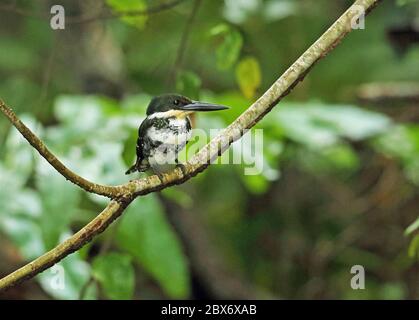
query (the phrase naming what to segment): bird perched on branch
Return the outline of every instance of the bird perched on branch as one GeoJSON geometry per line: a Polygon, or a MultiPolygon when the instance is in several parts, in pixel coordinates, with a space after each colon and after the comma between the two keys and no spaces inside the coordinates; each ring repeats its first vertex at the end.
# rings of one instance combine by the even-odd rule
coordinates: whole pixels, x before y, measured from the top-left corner
{"type": "Polygon", "coordinates": [[[191,124],[188,116],[197,111],[214,111],[228,109],[228,107],[204,102],[194,101],[184,96],[175,94],[167,94],[154,97],[149,104],[147,110],[147,116],[140,126],[138,132],[138,136],[136,150],[137,159],[135,164],[125,172],[127,175],[137,171],[141,173],[150,169],[162,179],[162,174],[173,168],[173,165],[177,165],[184,171],[183,165],[178,162],[178,153],[184,148],[191,137],[191,124]]]}

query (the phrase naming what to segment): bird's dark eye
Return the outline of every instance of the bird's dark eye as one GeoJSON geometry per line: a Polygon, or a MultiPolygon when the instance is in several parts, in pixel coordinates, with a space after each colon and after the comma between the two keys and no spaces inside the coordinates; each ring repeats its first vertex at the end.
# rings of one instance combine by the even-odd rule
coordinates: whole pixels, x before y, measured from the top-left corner
{"type": "Polygon", "coordinates": [[[179,105],[179,100],[175,99],[177,100],[174,100],[174,104],[177,105],[179,105]]]}

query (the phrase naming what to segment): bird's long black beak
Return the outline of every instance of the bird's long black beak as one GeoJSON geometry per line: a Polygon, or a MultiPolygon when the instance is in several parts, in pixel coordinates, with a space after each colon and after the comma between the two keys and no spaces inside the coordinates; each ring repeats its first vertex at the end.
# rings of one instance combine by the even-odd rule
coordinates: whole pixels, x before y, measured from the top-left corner
{"type": "Polygon", "coordinates": [[[228,109],[228,107],[221,105],[203,102],[197,101],[193,101],[193,102],[184,106],[181,106],[177,109],[187,111],[212,111],[223,110],[228,109]]]}

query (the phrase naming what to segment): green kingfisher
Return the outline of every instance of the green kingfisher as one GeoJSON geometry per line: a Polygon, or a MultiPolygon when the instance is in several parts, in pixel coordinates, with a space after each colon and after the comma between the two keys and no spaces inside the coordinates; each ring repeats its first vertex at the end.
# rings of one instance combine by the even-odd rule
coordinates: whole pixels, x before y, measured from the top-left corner
{"type": "Polygon", "coordinates": [[[138,130],[138,136],[136,148],[137,159],[134,165],[126,171],[126,175],[137,171],[141,173],[150,169],[162,179],[162,174],[172,169],[174,165],[180,166],[183,172],[183,167],[178,161],[178,154],[186,145],[192,136],[191,127],[189,116],[196,111],[212,111],[228,109],[228,107],[220,105],[197,101],[194,101],[184,96],[176,94],[165,94],[153,98],[147,108],[146,117],[141,124],[138,130]]]}

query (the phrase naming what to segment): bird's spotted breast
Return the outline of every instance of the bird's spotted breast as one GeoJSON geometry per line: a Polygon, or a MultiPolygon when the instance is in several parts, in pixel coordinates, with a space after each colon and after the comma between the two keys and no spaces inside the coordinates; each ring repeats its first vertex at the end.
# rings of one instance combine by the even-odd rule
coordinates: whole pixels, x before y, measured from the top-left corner
{"type": "MultiPolygon", "coordinates": [[[[159,121],[155,123],[148,129],[147,134],[148,138],[153,141],[159,141],[165,144],[172,144],[181,145],[185,144],[190,137],[190,128],[189,121],[186,119],[168,118],[170,119],[164,119],[168,122],[163,124],[163,123],[159,121]]],[[[163,120],[163,119],[155,119],[158,120],[163,120]]]]}
{"type": "Polygon", "coordinates": [[[169,125],[169,118],[155,118],[154,120],[153,118],[153,123],[152,127],[156,128],[157,129],[163,129],[168,127],[169,125]]]}
{"type": "Polygon", "coordinates": [[[168,121],[166,123],[160,122],[154,123],[154,121],[158,119],[154,119],[153,124],[147,131],[147,138],[151,143],[151,145],[158,145],[158,147],[152,147],[148,152],[148,160],[150,164],[156,172],[163,172],[169,169],[168,164],[174,164],[178,154],[185,146],[188,141],[191,137],[191,128],[188,118],[182,118],[172,117],[164,119],[168,121]]]}

